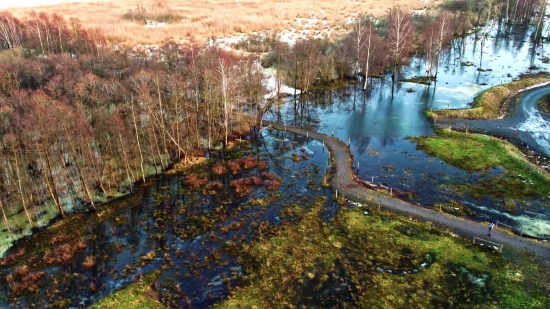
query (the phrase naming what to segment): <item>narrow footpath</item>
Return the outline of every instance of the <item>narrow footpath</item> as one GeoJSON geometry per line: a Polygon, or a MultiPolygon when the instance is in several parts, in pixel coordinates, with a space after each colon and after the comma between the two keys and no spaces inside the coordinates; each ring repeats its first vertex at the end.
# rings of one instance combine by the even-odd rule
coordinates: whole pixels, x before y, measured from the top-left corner
{"type": "Polygon", "coordinates": [[[268,126],[279,130],[283,130],[316,139],[325,143],[329,149],[336,163],[336,173],[332,178],[333,189],[338,190],[338,195],[342,195],[349,200],[367,204],[375,207],[379,205],[394,212],[421,220],[430,221],[439,226],[447,228],[451,231],[463,237],[471,239],[475,236],[495,242],[504,244],[504,251],[507,245],[532,251],[546,259],[550,259],[550,246],[544,242],[533,240],[502,232],[497,229],[493,229],[492,237],[487,237],[488,230],[486,225],[452,216],[408,203],[398,199],[381,195],[365,188],[353,180],[352,160],[349,148],[345,143],[338,139],[324,134],[296,127],[283,125],[263,120],[263,126],[268,126]]]}

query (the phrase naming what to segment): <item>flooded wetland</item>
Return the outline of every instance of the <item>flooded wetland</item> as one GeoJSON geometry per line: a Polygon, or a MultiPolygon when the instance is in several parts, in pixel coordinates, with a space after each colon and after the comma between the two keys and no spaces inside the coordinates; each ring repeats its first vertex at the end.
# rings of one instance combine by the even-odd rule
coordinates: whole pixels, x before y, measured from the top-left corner
{"type": "MultiPolygon", "coordinates": [[[[6,242],[5,254],[0,255],[0,308],[476,308],[550,308],[550,267],[547,257],[515,246],[490,241],[485,224],[491,221],[501,225],[496,230],[510,239],[528,238],[537,246],[547,251],[550,237],[550,132],[547,101],[550,94],[546,42],[531,43],[538,28],[532,24],[509,24],[494,20],[453,39],[442,54],[435,77],[426,77],[430,65],[422,53],[413,54],[408,65],[401,65],[396,79],[396,65],[371,76],[365,92],[363,88],[364,77],[315,85],[300,95],[290,95],[266,107],[263,119],[275,125],[253,126],[234,135],[228,134],[230,108],[216,110],[226,121],[212,121],[212,127],[226,127],[215,134],[197,135],[200,159],[188,164],[166,164],[166,142],[173,138],[165,127],[163,113],[144,109],[144,121],[159,125],[158,140],[164,139],[165,154],[157,144],[158,159],[144,160],[140,147],[133,160],[140,162],[142,182],[133,180],[129,163],[120,169],[128,180],[120,179],[109,200],[104,196],[92,210],[81,196],[71,207],[66,218],[59,218],[52,205],[37,218],[49,223],[40,228],[23,227],[18,221],[18,230],[11,231],[6,213],[0,227],[6,242]],[[292,133],[286,126],[337,138],[350,148],[349,166],[357,185],[370,194],[399,199],[416,207],[478,225],[479,236],[461,235],[450,226],[395,213],[367,199],[348,200],[334,185],[338,172],[335,149],[308,134],[292,133]],[[506,102],[489,111],[482,99],[488,100],[505,92],[506,102]],[[221,146],[211,146],[211,135],[222,141],[221,146]]],[[[133,102],[123,113],[133,120],[138,147],[140,142],[133,102]]],[[[225,67],[221,61],[217,69],[225,88],[225,67]]],[[[140,135],[158,143],[153,129],[140,135]]],[[[216,102],[225,102],[228,90],[224,88],[216,102]]],[[[177,143],[177,153],[189,150],[189,136],[186,147],[177,143]]],[[[161,86],[157,75],[155,86],[161,103],[161,86]]],[[[542,29],[548,29],[547,18],[541,18],[542,29]]],[[[170,96],[176,87],[163,90],[170,96]]],[[[188,116],[176,115],[176,123],[188,116]]],[[[9,216],[24,216],[23,210],[9,216]]],[[[77,166],[76,151],[70,146],[77,166]]]]}

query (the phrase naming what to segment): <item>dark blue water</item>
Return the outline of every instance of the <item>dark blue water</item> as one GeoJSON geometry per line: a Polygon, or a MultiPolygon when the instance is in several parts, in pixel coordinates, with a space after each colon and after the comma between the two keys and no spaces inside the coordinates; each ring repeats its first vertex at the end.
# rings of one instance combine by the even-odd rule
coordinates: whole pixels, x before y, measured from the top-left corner
{"type": "MultiPolygon", "coordinates": [[[[238,281],[244,273],[235,258],[224,253],[221,246],[230,242],[249,241],[255,239],[255,224],[279,225],[282,221],[279,215],[280,210],[289,205],[309,205],[317,196],[326,196],[328,200],[321,215],[325,219],[332,217],[338,209],[332,199],[330,190],[321,188],[320,182],[328,162],[328,152],[319,141],[284,132],[263,130],[261,139],[246,151],[250,154],[261,159],[269,165],[268,171],[281,178],[283,184],[275,191],[270,191],[263,187],[255,189],[247,197],[239,198],[222,190],[213,195],[190,191],[180,176],[163,177],[154,182],[153,186],[140,188],[137,192],[100,207],[119,207],[116,212],[93,226],[83,226],[81,230],[66,233],[77,233],[86,240],[87,248],[73,258],[72,262],[64,265],[33,267],[33,272],[42,271],[46,273],[44,283],[38,292],[21,296],[16,303],[7,303],[8,285],[2,285],[0,292],[0,308],[14,308],[51,305],[68,298],[64,306],[87,306],[101,298],[155,270],[161,270],[158,293],[165,303],[177,307],[189,302],[192,307],[206,308],[227,296],[228,287],[238,281]],[[83,261],[88,256],[96,256],[96,264],[91,268],[83,268],[83,261]],[[273,199],[265,205],[255,206],[254,200],[273,199]],[[192,229],[206,221],[213,222],[202,229],[192,229]],[[301,159],[296,162],[291,158],[296,153],[301,159]]],[[[260,175],[258,170],[245,171],[242,176],[260,175]]],[[[10,273],[14,268],[0,269],[0,277],[10,273]]],[[[32,245],[32,240],[22,241],[21,246],[32,245]]],[[[221,181],[229,175],[213,177],[221,181]]],[[[39,250],[54,250],[53,246],[39,250]]],[[[39,257],[43,251],[37,251],[39,257]]]]}
{"type": "MultiPolygon", "coordinates": [[[[519,201],[513,215],[506,210],[503,199],[486,196],[475,197],[459,188],[463,185],[475,186],[481,181],[488,180],[499,172],[483,174],[466,172],[451,166],[416,149],[416,145],[406,137],[434,135],[433,130],[423,114],[427,109],[466,108],[479,92],[494,85],[510,82],[522,73],[534,73],[548,69],[548,64],[541,63],[544,52],[543,46],[534,46],[529,39],[533,29],[528,27],[511,29],[496,26],[491,32],[490,37],[483,50],[482,72],[478,70],[480,63],[480,43],[475,35],[454,40],[442,60],[437,84],[429,86],[411,83],[397,83],[393,97],[391,91],[391,80],[388,75],[385,79],[374,79],[367,93],[363,93],[357,85],[328,93],[319,93],[296,104],[290,99],[281,112],[282,121],[289,125],[308,126],[326,134],[332,134],[346,143],[350,142],[355,161],[354,166],[360,165],[359,173],[364,179],[384,184],[408,194],[408,201],[430,207],[437,203],[461,202],[478,215],[472,219],[484,221],[498,221],[523,229],[525,233],[535,237],[550,238],[550,198],[519,201]],[[474,66],[463,66],[470,62],[474,66]]],[[[411,77],[425,75],[425,61],[420,57],[414,57],[409,65],[401,69],[400,77],[411,77]]],[[[532,132],[544,131],[548,124],[537,122],[539,131],[529,127],[532,132]]],[[[277,119],[276,115],[269,115],[270,119],[277,119]]]]}

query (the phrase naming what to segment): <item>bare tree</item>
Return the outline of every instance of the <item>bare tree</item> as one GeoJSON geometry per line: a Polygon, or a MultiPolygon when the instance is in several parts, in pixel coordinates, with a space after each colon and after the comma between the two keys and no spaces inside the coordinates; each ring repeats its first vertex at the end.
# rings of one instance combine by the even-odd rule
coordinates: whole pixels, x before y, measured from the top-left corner
{"type": "Polygon", "coordinates": [[[375,25],[369,20],[364,26],[365,30],[365,43],[363,46],[363,54],[364,66],[365,78],[363,88],[363,90],[367,90],[369,71],[371,66],[371,62],[373,58],[376,54],[376,52],[380,45],[380,39],[376,31],[375,25]]]}
{"type": "Polygon", "coordinates": [[[395,80],[397,77],[397,67],[406,62],[408,53],[411,47],[413,35],[413,27],[411,15],[406,13],[399,7],[393,7],[390,12],[389,19],[389,27],[387,35],[387,50],[393,67],[392,84],[392,98],[393,96],[395,80]]]}
{"type": "Polygon", "coordinates": [[[21,25],[17,19],[12,16],[9,12],[4,13],[0,14],[0,42],[4,42],[4,43],[8,49],[16,49],[21,47],[22,45],[21,29],[21,25]]]}
{"type": "Polygon", "coordinates": [[[490,32],[492,31],[494,24],[494,19],[500,11],[500,4],[497,3],[497,0],[485,0],[483,7],[483,13],[486,17],[486,22],[481,35],[480,44],[480,60],[479,69],[482,65],[483,53],[483,49],[485,45],[490,32]]]}
{"type": "Polygon", "coordinates": [[[452,38],[453,27],[452,26],[452,17],[447,13],[441,13],[427,28],[425,32],[424,42],[427,58],[427,68],[426,73],[432,77],[437,78],[438,70],[440,65],[441,57],[443,50],[452,38]]]}

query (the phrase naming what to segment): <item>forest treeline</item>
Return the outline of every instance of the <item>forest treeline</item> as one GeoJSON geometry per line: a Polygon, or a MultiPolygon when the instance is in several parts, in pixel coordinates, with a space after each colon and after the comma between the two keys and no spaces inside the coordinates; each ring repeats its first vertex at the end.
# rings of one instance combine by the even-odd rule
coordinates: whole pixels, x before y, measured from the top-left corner
{"type": "Polygon", "coordinates": [[[114,190],[125,191],[154,171],[159,172],[174,162],[187,159],[220,142],[226,145],[231,139],[247,132],[271,105],[272,101],[266,101],[259,62],[277,68],[276,85],[285,83],[307,92],[314,84],[327,83],[339,78],[355,78],[359,75],[370,76],[388,71],[395,75],[400,65],[405,64],[413,52],[422,52],[428,60],[427,75],[436,78],[442,52],[454,36],[466,34],[471,27],[499,17],[510,23],[530,23],[544,2],[537,0],[510,1],[498,0],[448,2],[443,10],[435,16],[426,14],[414,15],[394,7],[386,19],[376,20],[365,18],[354,24],[351,33],[339,39],[305,39],[290,45],[281,42],[264,40],[256,46],[267,44],[266,50],[253,50],[238,58],[234,53],[218,48],[168,42],[152,48],[128,47],[110,42],[97,30],[83,29],[77,19],[64,20],[63,16],[34,13],[24,19],[15,18],[8,12],[0,13],[0,203],[5,229],[11,236],[25,225],[35,227],[40,216],[46,211],[55,211],[62,216],[73,208],[95,209],[99,196],[110,196],[114,190]]]}

